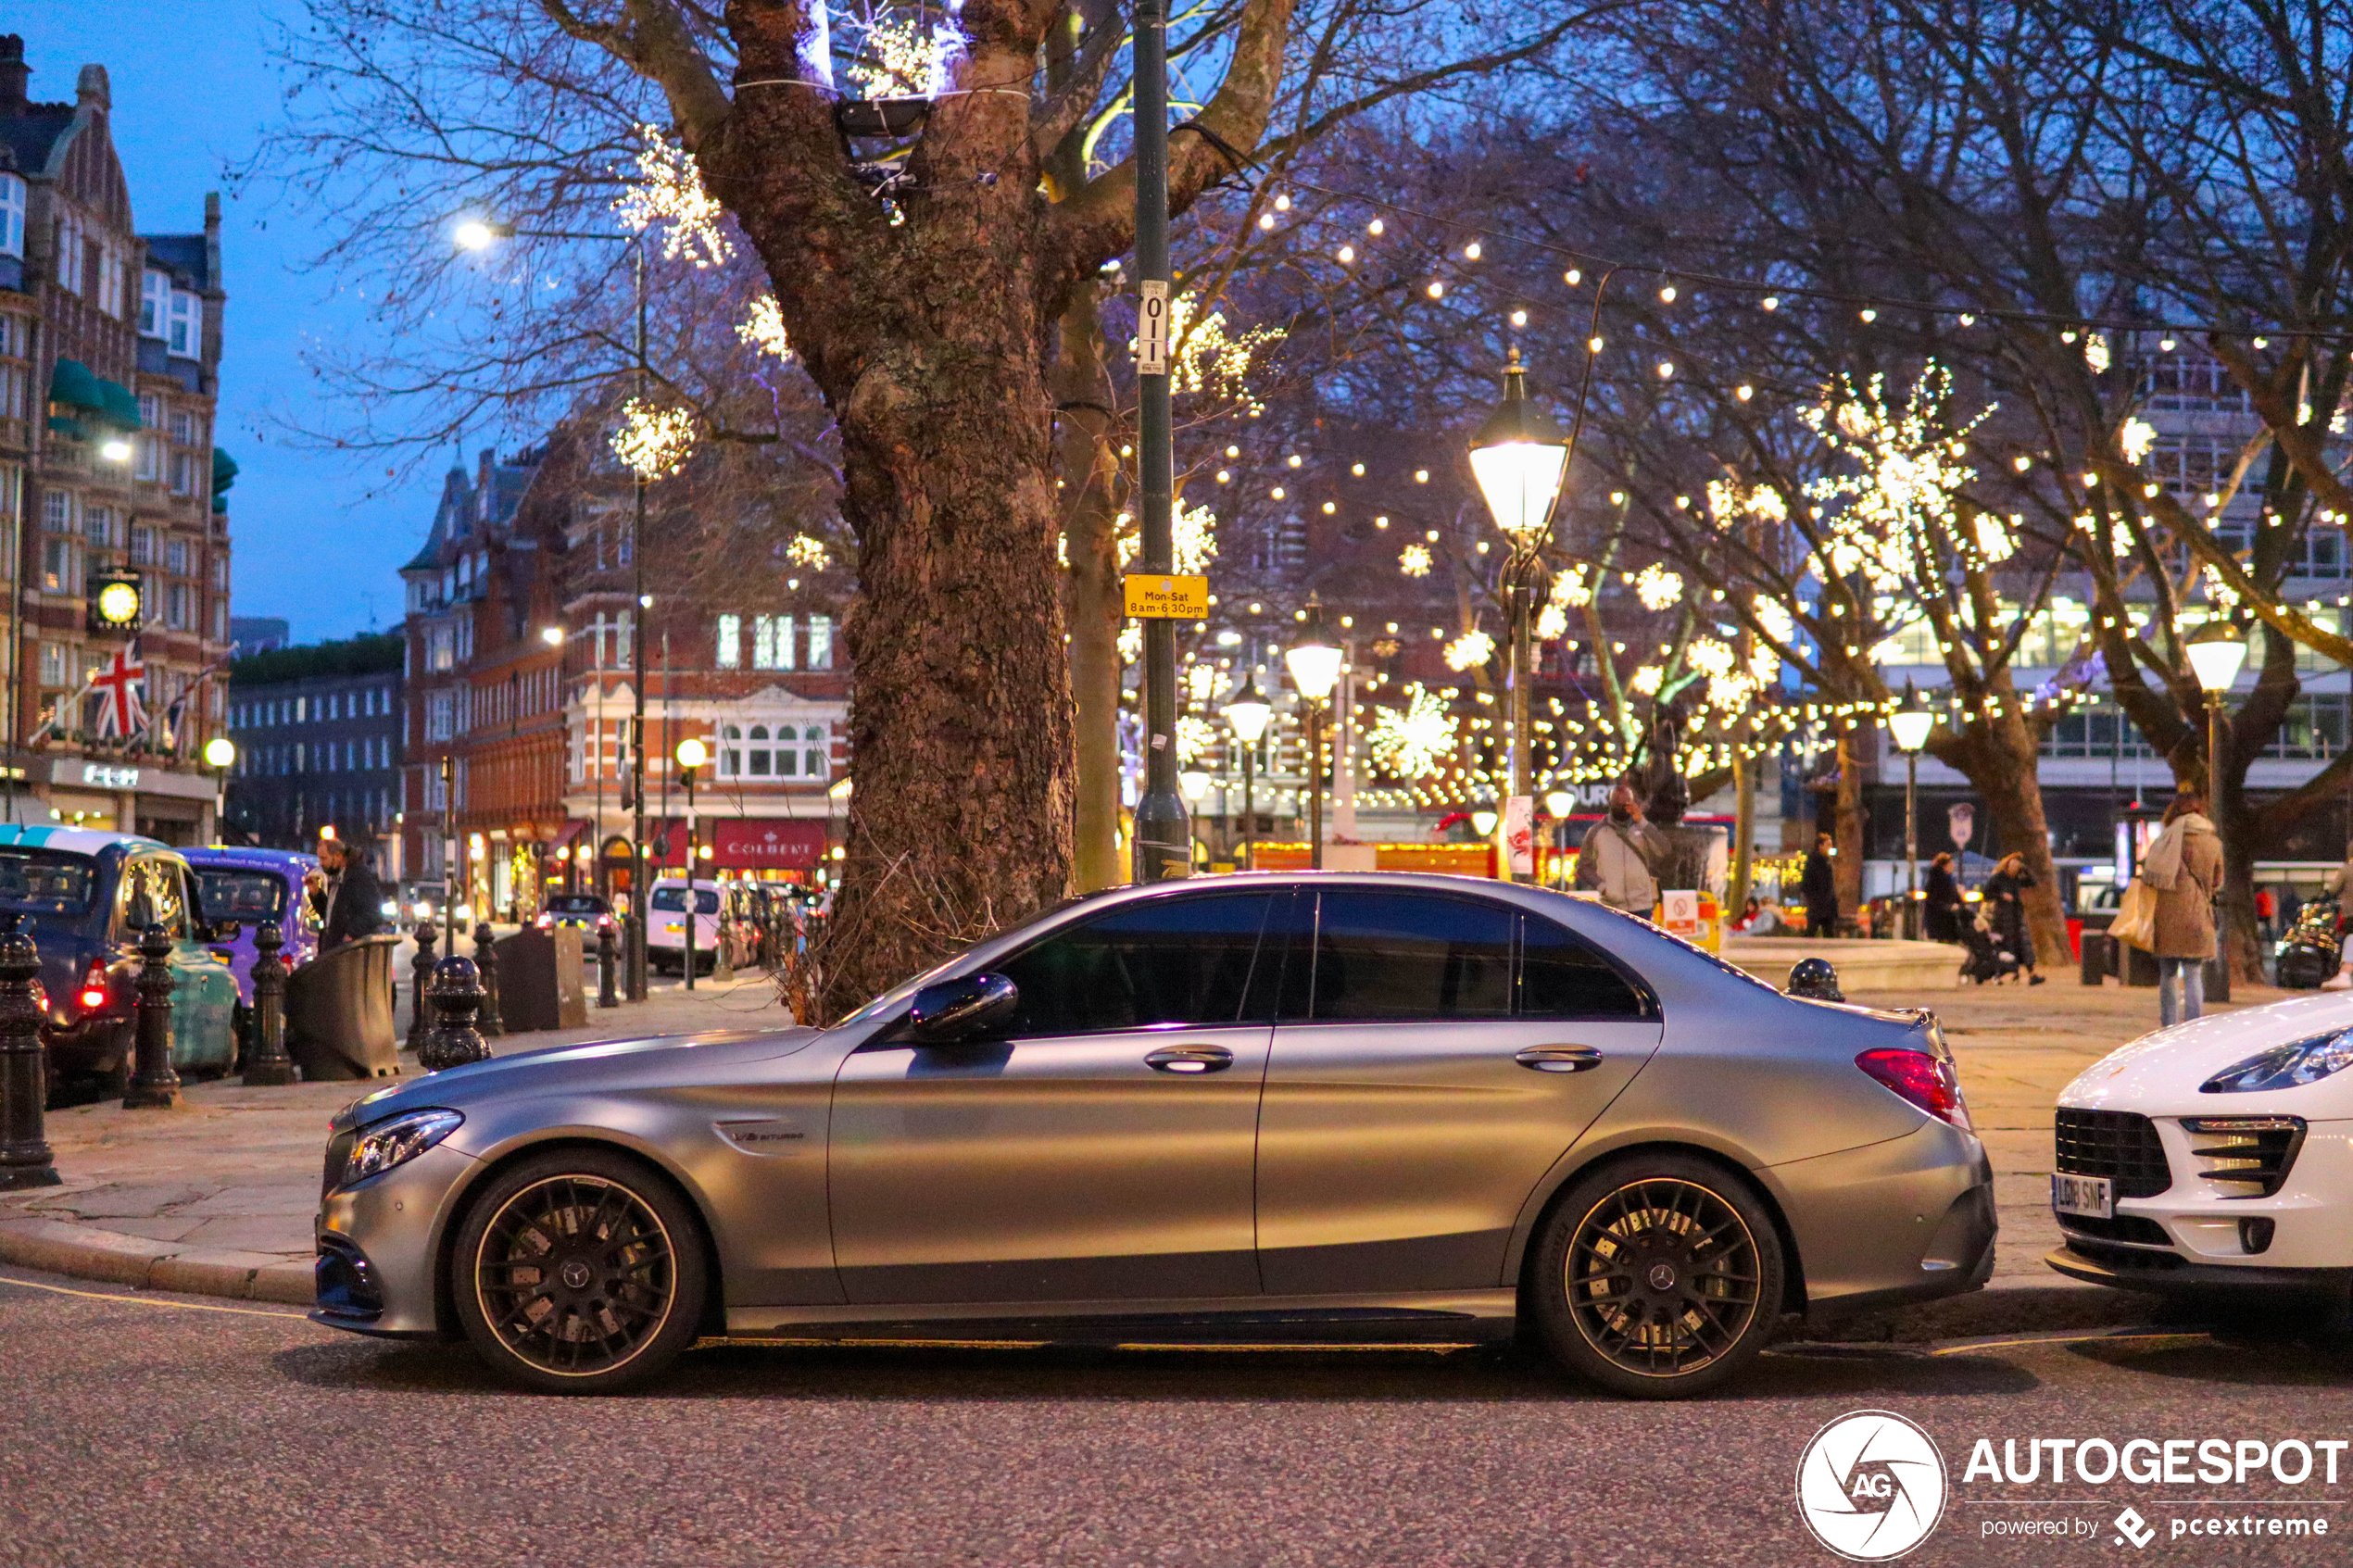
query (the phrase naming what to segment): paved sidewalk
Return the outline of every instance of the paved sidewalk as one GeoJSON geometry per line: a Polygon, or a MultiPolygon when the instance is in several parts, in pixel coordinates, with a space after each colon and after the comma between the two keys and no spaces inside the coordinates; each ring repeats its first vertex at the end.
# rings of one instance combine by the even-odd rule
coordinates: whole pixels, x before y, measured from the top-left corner
{"type": "MultiPolygon", "coordinates": [[[[327,1122],[344,1104],[393,1080],[247,1088],[233,1081],[188,1085],[180,1112],[125,1111],[116,1100],[51,1111],[46,1130],[63,1185],[0,1197],[0,1261],[157,1288],[308,1304],[312,1298],[312,1221],[318,1207],[327,1122]]],[[[724,984],[701,979],[691,995],[674,982],[654,984],[646,1002],[590,1011],[585,1028],[504,1036],[489,1043],[499,1055],[586,1041],[789,1024],[767,978],[754,972],[724,984]]],[[[418,1073],[413,1056],[403,1053],[404,1074],[418,1073]]]]}
{"type": "MultiPolygon", "coordinates": [[[[346,1083],[252,1090],[229,1083],[191,1085],[181,1113],[125,1112],[114,1102],[53,1112],[47,1126],[65,1186],[0,1198],[0,1261],[153,1287],[306,1303],[310,1299],[311,1221],[317,1207],[326,1124],[331,1113],[371,1086],[346,1083]]],[[[2145,1311],[2146,1302],[2064,1280],[2040,1262],[2059,1238],[2047,1209],[2054,1098],[2066,1082],[2112,1048],[2156,1027],[2155,991],[2085,987],[2062,975],[2039,987],[2007,985],[1920,993],[1854,992],[1850,1000],[1876,1007],[1933,1006],[1952,1043],[1973,1118],[1993,1156],[2002,1231],[1993,1286],[2011,1294],[2011,1308],[1972,1297],[1965,1332],[1998,1332],[2015,1322],[2145,1311]]],[[[673,983],[658,985],[646,1003],[598,1012],[583,1030],[507,1037],[493,1043],[500,1054],[585,1040],[786,1023],[764,976],[752,975],[687,994],[673,983]]],[[[2288,993],[2241,986],[2232,1007],[2280,999],[2288,993]]]]}

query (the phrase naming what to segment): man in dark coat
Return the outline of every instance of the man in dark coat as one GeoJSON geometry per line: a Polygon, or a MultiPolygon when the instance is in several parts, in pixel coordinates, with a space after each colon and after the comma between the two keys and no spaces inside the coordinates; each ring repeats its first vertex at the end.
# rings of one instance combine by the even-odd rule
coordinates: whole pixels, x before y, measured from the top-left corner
{"type": "Polygon", "coordinates": [[[321,952],[376,933],[382,928],[383,888],[369,864],[365,852],[341,839],[323,839],[319,849],[322,871],[306,877],[306,890],[312,908],[321,921],[321,952]]]}
{"type": "Polygon", "coordinates": [[[1831,857],[1835,853],[1830,834],[1820,833],[1803,867],[1801,889],[1806,912],[1806,935],[1810,937],[1830,937],[1835,935],[1839,919],[1839,901],[1831,857]]]}

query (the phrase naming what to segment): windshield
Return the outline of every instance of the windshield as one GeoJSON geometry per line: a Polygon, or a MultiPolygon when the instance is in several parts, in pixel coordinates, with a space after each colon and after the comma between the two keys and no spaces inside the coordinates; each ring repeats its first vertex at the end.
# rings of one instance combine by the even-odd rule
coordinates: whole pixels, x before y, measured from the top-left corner
{"type": "Polygon", "coordinates": [[[548,910],[560,914],[584,913],[591,914],[603,912],[604,903],[600,897],[590,895],[552,896],[547,901],[548,910]]]}
{"type": "MultiPolygon", "coordinates": [[[[684,887],[657,887],[651,897],[651,908],[658,911],[678,912],[685,909],[684,887]]],[[[698,914],[715,914],[719,908],[717,893],[708,889],[697,889],[696,908],[698,914]]]]}
{"type": "Polygon", "coordinates": [[[285,904],[285,882],[276,874],[266,871],[211,868],[198,870],[202,907],[207,919],[216,921],[233,919],[247,924],[280,919],[285,904]]]}
{"type": "Polygon", "coordinates": [[[0,909],[39,914],[81,915],[89,911],[97,882],[97,866],[91,857],[57,851],[7,847],[0,849],[0,909]]]}

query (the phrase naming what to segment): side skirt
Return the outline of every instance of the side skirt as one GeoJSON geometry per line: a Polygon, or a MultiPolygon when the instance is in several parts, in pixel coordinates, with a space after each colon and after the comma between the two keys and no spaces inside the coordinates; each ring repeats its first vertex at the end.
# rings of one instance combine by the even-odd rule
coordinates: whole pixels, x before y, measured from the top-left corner
{"type": "Polygon", "coordinates": [[[725,1339],[813,1344],[874,1343],[1227,1347],[1343,1348],[1392,1345],[1461,1347],[1509,1339],[1516,1327],[1516,1292],[1501,1289],[1381,1297],[1241,1298],[1163,1301],[992,1303],[965,1306],[922,1304],[731,1308],[725,1339]]]}

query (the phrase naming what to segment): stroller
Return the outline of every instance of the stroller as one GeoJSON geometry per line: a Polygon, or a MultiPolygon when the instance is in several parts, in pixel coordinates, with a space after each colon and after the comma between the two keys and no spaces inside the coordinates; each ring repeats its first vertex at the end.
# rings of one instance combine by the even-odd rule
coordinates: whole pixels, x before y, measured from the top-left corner
{"type": "Polygon", "coordinates": [[[2020,973],[2020,963],[2014,954],[1998,944],[1981,914],[1975,918],[1966,918],[1959,922],[1961,941],[1966,952],[1960,967],[1960,975],[1975,984],[1982,985],[2017,976],[2020,973]]]}

